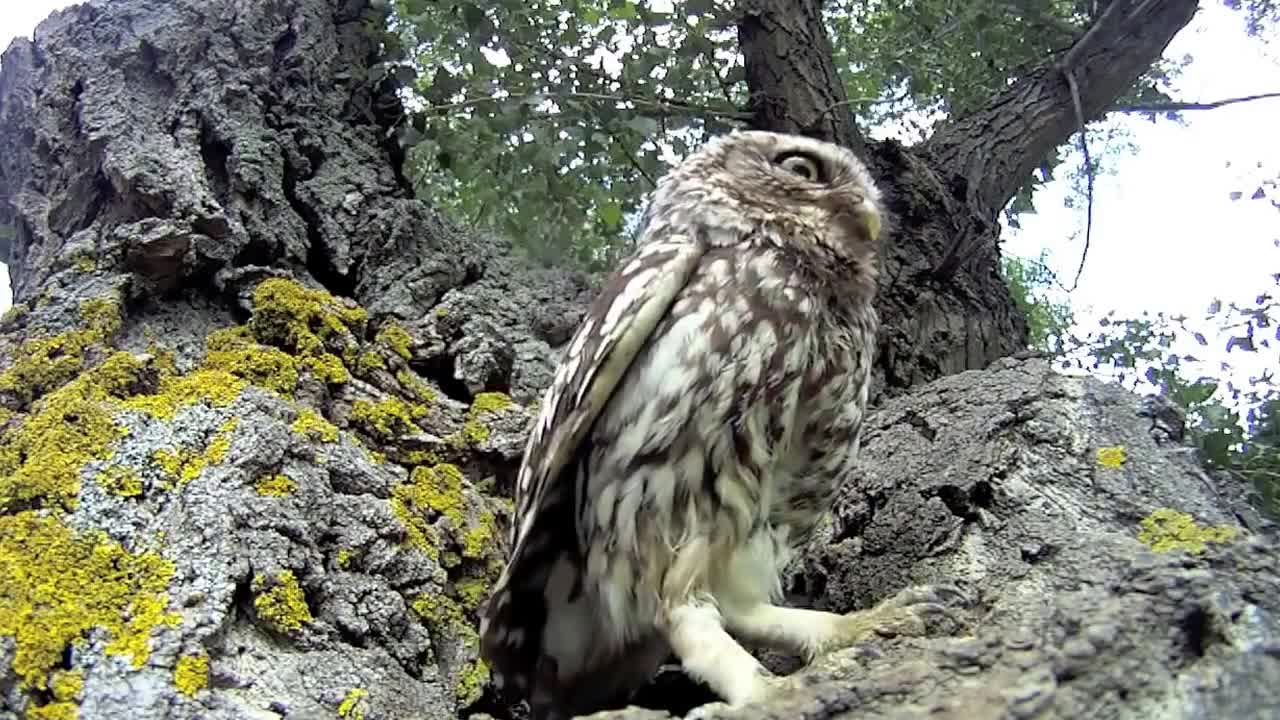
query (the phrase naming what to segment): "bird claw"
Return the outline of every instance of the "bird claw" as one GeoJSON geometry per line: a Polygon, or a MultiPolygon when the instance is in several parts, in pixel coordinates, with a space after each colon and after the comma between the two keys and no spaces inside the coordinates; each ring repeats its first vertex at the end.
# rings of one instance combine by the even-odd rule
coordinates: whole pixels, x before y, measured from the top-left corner
{"type": "Polygon", "coordinates": [[[737,706],[752,705],[795,692],[805,687],[796,675],[776,675],[764,670],[758,677],[751,696],[743,701],[736,703],[737,706]]]}
{"type": "Polygon", "coordinates": [[[919,637],[927,635],[930,629],[938,627],[943,619],[959,626],[957,609],[969,606],[968,599],[957,587],[944,585],[922,585],[905,588],[870,609],[851,612],[842,616],[843,626],[834,647],[827,648],[827,652],[852,646],[876,636],[883,637],[919,637]]]}

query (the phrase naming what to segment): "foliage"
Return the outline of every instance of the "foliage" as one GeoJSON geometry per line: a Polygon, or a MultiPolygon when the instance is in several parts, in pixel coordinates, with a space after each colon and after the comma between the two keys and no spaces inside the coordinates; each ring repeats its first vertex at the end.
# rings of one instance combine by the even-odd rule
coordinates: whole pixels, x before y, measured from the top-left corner
{"type": "MultiPolygon", "coordinates": [[[[667,163],[681,157],[707,137],[748,121],[743,63],[734,22],[736,4],[731,0],[696,0],[678,3],[660,0],[553,0],[546,2],[443,0],[396,0],[392,43],[403,51],[404,61],[375,67],[375,73],[395,73],[414,88],[409,101],[417,114],[403,126],[402,141],[411,146],[409,174],[420,192],[460,221],[505,232],[538,260],[607,268],[626,248],[628,222],[667,163]]],[[[1092,21],[1098,3],[1081,0],[1022,0],[1014,13],[1005,1],[922,0],[911,3],[842,0],[825,4],[825,18],[852,112],[866,128],[903,123],[922,113],[935,117],[968,113],[1070,43],[1092,21]]],[[[1165,99],[1157,88],[1177,67],[1163,60],[1135,83],[1126,101],[1165,99]]],[[[1030,179],[1014,211],[1029,208],[1031,189],[1046,179],[1030,179]]],[[[1043,160],[1042,178],[1060,161],[1056,150],[1043,160]]]]}
{"type": "Polygon", "coordinates": [[[1253,485],[1259,496],[1260,507],[1280,515],[1280,387],[1274,375],[1280,364],[1280,273],[1272,276],[1276,286],[1245,304],[1214,302],[1201,318],[1144,313],[1137,318],[1116,318],[1112,313],[1100,321],[1100,329],[1082,338],[1070,336],[1061,351],[1064,366],[1086,369],[1109,376],[1135,391],[1153,389],[1187,412],[1192,439],[1210,465],[1253,485]],[[1210,348],[1220,341],[1227,357],[1239,360],[1221,362],[1211,369],[1193,353],[1196,348],[1210,348]],[[1237,384],[1246,364],[1261,368],[1247,375],[1247,384],[1237,384]]]}
{"type": "Polygon", "coordinates": [[[419,189],[462,220],[507,231],[538,259],[598,265],[609,260],[608,246],[623,235],[625,215],[634,211],[661,171],[659,139],[678,155],[687,152],[690,138],[676,130],[724,131],[727,120],[741,119],[742,89],[734,85],[742,70],[721,56],[731,40],[724,30],[727,10],[711,2],[684,2],[679,18],[650,3],[609,0],[574,0],[533,4],[509,0],[485,4],[459,1],[398,0],[396,10],[411,66],[420,70],[416,88],[426,105],[419,133],[410,132],[415,182],[419,189]]]}
{"type": "Polygon", "coordinates": [[[1250,36],[1261,36],[1266,28],[1273,27],[1280,22],[1280,3],[1276,0],[1223,0],[1223,4],[1232,9],[1240,11],[1244,14],[1246,30],[1250,36]]]}
{"type": "Polygon", "coordinates": [[[1052,284],[1056,283],[1055,276],[1047,265],[1047,251],[1043,251],[1039,257],[1033,260],[1005,254],[1002,258],[1002,273],[1016,306],[1027,318],[1029,342],[1031,347],[1048,352],[1062,351],[1064,338],[1074,321],[1074,314],[1068,302],[1055,300],[1049,294],[1052,284]]]}

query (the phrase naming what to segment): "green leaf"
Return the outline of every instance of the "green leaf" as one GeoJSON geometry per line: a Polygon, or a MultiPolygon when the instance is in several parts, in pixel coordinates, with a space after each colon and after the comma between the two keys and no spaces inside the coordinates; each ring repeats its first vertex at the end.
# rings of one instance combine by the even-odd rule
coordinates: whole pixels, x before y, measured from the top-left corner
{"type": "Polygon", "coordinates": [[[623,210],[617,203],[606,203],[598,208],[597,213],[600,220],[608,227],[613,228],[620,226],[623,216],[623,210]]]}
{"type": "Polygon", "coordinates": [[[647,138],[657,135],[660,127],[659,122],[655,119],[650,117],[639,115],[635,115],[626,122],[626,126],[637,134],[647,138]]]}
{"type": "Polygon", "coordinates": [[[639,18],[636,3],[627,1],[614,6],[609,9],[608,14],[610,18],[620,20],[635,20],[639,18]]]}

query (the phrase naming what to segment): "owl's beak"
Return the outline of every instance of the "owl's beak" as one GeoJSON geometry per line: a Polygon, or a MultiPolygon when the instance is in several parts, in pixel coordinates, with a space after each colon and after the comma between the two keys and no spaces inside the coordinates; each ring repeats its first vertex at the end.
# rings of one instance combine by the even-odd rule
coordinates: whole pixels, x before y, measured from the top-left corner
{"type": "Polygon", "coordinates": [[[855,211],[855,215],[864,229],[870,241],[874,243],[878,242],[880,235],[882,222],[880,214],[877,208],[872,204],[863,199],[855,211]]]}

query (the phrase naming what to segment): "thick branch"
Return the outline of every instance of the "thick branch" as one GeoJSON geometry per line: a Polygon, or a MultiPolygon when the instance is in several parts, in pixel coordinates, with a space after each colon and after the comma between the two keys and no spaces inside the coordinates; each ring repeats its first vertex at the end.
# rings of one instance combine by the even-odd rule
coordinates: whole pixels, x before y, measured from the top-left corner
{"type": "Polygon", "coordinates": [[[1079,89],[1080,107],[1086,120],[1100,116],[1158,58],[1175,35],[1192,19],[1198,3],[1194,0],[1116,0],[1068,52],[1063,61],[1048,61],[992,100],[985,109],[942,126],[923,147],[944,171],[965,181],[968,204],[976,212],[992,221],[1045,156],[1078,129],[1077,115],[1066,74],[1071,73],[1079,89]]]}
{"type": "Polygon", "coordinates": [[[738,37],[744,57],[745,75],[750,96],[749,105],[753,115],[752,126],[757,129],[796,133],[836,142],[857,151],[863,151],[863,140],[856,127],[844,86],[834,65],[832,45],[824,27],[821,0],[741,0],[738,5],[738,37]]]}

